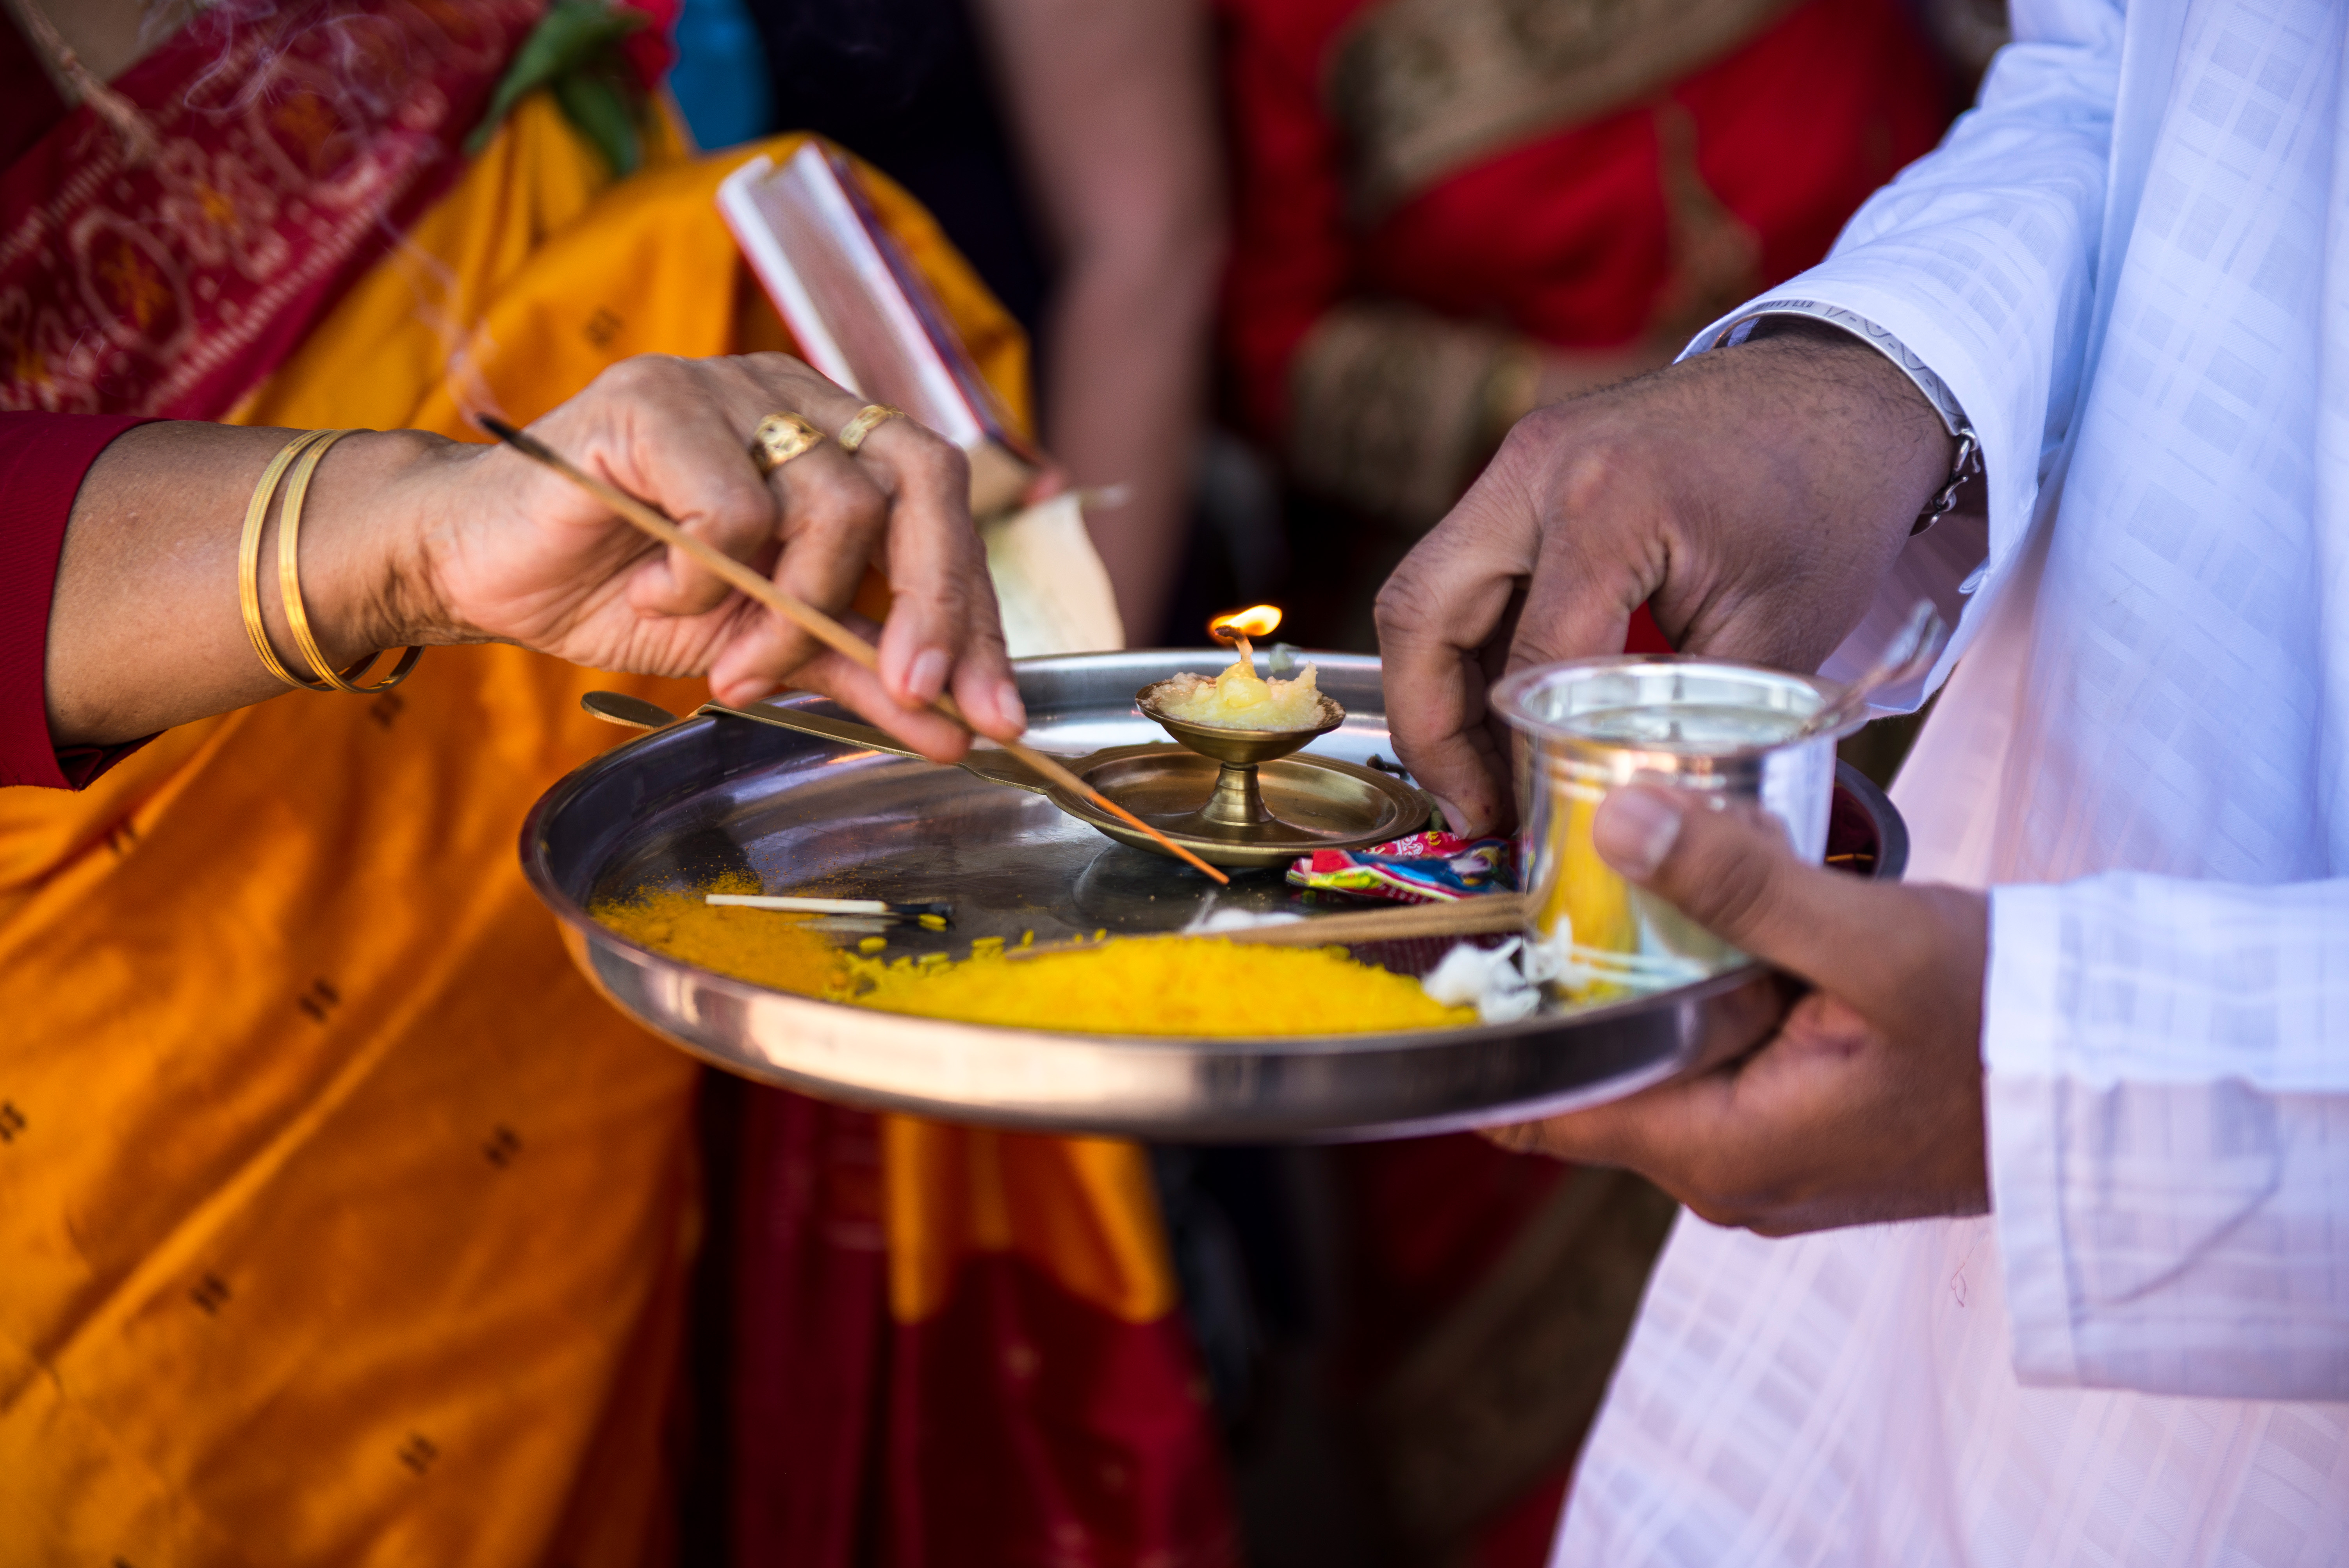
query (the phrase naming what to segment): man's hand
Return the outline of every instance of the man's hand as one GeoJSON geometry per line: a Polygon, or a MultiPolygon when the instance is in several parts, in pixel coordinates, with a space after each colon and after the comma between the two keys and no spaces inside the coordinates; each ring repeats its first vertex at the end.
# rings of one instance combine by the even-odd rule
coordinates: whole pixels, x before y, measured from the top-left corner
{"type": "Polygon", "coordinates": [[[1680,791],[1637,786],[1615,791],[1595,817],[1594,841],[1609,864],[1743,949],[1817,985],[1795,1005],[1775,1037],[1737,1062],[1601,1107],[1495,1132],[1509,1147],[1640,1171],[1710,1221],[1776,1235],[1859,1222],[1983,1212],[1988,1208],[1979,1037],[1987,938],[1987,905],[1981,895],[1948,887],[1878,884],[1797,861],[1775,820],[1754,807],[1716,810],[1680,791]]]}
{"type": "Polygon", "coordinates": [[[1830,327],[1803,325],[1537,412],[1518,424],[1473,489],[1391,576],[1377,603],[1388,712],[1399,758],[1444,804],[1454,829],[1474,836],[1509,820],[1506,738],[1489,727],[1484,695],[1499,676],[1525,665],[1621,651],[1630,614],[1646,602],[1676,647],[1792,668],[1814,669],[1857,623],[1923,505],[1946,478],[1955,452],[1937,415],[1911,383],[1872,347],[1830,327]]]}

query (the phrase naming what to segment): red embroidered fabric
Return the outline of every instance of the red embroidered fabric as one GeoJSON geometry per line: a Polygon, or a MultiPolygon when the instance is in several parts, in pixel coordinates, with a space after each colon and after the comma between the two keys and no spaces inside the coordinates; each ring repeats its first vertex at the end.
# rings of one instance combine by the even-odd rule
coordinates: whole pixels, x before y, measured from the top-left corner
{"type": "MultiPolygon", "coordinates": [[[[1277,441],[1285,426],[1290,359],[1322,313],[1350,297],[1380,296],[1510,329],[1564,348],[1627,345],[1648,328],[1671,273],[1669,213],[1651,98],[1583,123],[1537,135],[1433,182],[1364,232],[1346,221],[1347,145],[1323,98],[1331,51],[1371,0],[1218,0],[1225,36],[1222,70],[1232,134],[1234,228],[1225,300],[1225,333],[1243,408],[1258,432],[1277,441]]],[[[1897,169],[1931,148],[1946,119],[1935,67],[1899,7],[1888,0],[1809,0],[1733,53],[1654,96],[1676,100],[1694,122],[1697,169],[1708,189],[1761,240],[1761,283],[1771,285],[1821,260],[1848,214],[1897,169]]]]}
{"type": "Polygon", "coordinates": [[[207,8],[110,84],[139,110],[160,143],[156,156],[134,161],[118,132],[85,106],[75,109],[0,174],[0,408],[219,418],[267,375],[463,166],[460,145],[540,6],[527,0],[416,6],[400,0],[356,0],[345,5],[279,7],[255,19],[247,6],[207,8]]]}
{"type": "Polygon", "coordinates": [[[59,750],[53,746],[47,723],[44,686],[47,622],[63,538],[82,479],[103,449],[122,432],[147,420],[135,417],[0,413],[0,785],[79,789],[144,741],[110,748],[85,747],[59,750]]]}

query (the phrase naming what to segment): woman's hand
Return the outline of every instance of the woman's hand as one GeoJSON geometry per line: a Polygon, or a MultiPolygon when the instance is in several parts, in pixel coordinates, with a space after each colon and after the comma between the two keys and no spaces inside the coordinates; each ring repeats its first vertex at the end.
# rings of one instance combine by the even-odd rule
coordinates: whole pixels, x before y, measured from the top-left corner
{"type": "Polygon", "coordinates": [[[1988,1205],[1980,1039],[1987,944],[1986,900],[1954,887],[1879,884],[1796,861],[1775,820],[1754,809],[1712,810],[1680,791],[1637,786],[1615,792],[1594,819],[1594,842],[1611,865],[1747,952],[1815,984],[1770,1039],[1737,1061],[1607,1105],[1495,1133],[1505,1145],[1585,1162],[1624,1166],[1648,1176],[1707,1220],[1776,1235],[1860,1222],[1984,1212],[1988,1205]]]}
{"type": "MultiPolygon", "coordinates": [[[[336,668],[382,648],[497,638],[595,667],[709,678],[720,701],[753,701],[788,682],[833,695],[927,755],[951,760],[968,747],[964,732],[923,705],[948,689],[981,732],[1010,738],[1025,727],[968,500],[968,469],[959,450],[906,418],[885,421],[853,457],[828,440],[761,479],[748,449],[751,432],[769,413],[797,412],[828,433],[842,429],[862,403],[794,358],[773,354],[704,362],[649,356],[619,364],[532,428],[566,459],[666,511],[688,530],[867,634],[877,629],[845,614],[869,564],[880,568],[894,590],[875,675],[820,646],[688,560],[669,554],[574,483],[502,446],[457,443],[413,431],[353,434],[327,452],[311,486],[298,543],[305,603],[323,651],[336,668]]],[[[181,422],[141,426],[116,438],[83,477],[63,544],[48,623],[44,669],[50,736],[57,746],[118,743],[285,692],[254,655],[239,612],[235,558],[243,517],[260,475],[291,432],[181,422]]],[[[297,665],[277,586],[274,521],[262,539],[261,611],[278,655],[297,665]]]]}
{"type": "Polygon", "coordinates": [[[933,757],[951,760],[966,748],[963,732],[923,706],[949,688],[972,721],[997,738],[1015,737],[1025,725],[967,499],[968,472],[960,451],[906,418],[885,421],[853,457],[827,440],[761,479],[747,449],[752,429],[771,412],[798,412],[827,432],[842,428],[863,403],[794,358],[772,354],[705,362],[647,356],[618,364],[531,429],[578,466],[659,507],[685,528],[834,617],[844,616],[869,564],[881,569],[894,591],[875,676],[739,593],[686,556],[651,542],[584,490],[509,449],[451,448],[420,479],[419,511],[429,519],[400,575],[417,587],[410,609],[423,640],[506,639],[591,666],[673,676],[706,674],[719,701],[746,704],[790,684],[831,694],[933,757]]]}

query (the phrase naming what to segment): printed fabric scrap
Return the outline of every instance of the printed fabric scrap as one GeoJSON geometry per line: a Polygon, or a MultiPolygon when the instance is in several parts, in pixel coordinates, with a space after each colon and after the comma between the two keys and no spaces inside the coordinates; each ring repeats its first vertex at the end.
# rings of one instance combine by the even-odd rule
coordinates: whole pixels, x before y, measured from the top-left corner
{"type": "Polygon", "coordinates": [[[1294,861],[1286,878],[1290,883],[1319,891],[1406,903],[1447,902],[1516,889],[1514,846],[1509,839],[1489,838],[1472,841],[1443,830],[1412,835],[1357,851],[1320,851],[1294,861]]]}

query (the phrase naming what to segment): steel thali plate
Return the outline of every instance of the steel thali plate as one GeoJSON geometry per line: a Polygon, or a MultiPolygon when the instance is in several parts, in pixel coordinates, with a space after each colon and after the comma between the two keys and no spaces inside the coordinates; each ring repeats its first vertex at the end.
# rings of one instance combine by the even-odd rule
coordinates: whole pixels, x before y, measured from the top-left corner
{"type": "MultiPolygon", "coordinates": [[[[1727,1059],[1764,1037],[1795,995],[1785,979],[1756,965],[1635,1002],[1450,1030],[1264,1038],[1085,1035],[999,1027],[895,1015],[772,990],[698,968],[637,944],[592,920],[587,904],[646,886],[685,887],[747,870],[771,892],[819,883],[825,895],[953,901],[956,923],[946,933],[892,931],[890,953],[964,952],[977,936],[1051,940],[1180,929],[1212,894],[1219,907],[1299,908],[1302,896],[1275,872],[1237,873],[1223,892],[1181,862],[1112,841],[1038,795],[939,767],[730,717],[700,716],[615,748],[557,784],[535,806],[522,836],[525,874],[558,918],[573,957],[610,1000],[648,1027],[702,1059],[740,1075],[865,1106],[1009,1127],[1193,1140],[1330,1140],[1416,1134],[1519,1120],[1619,1098],[1701,1063],[1727,1059]]],[[[1213,670],[1228,654],[1162,650],[1023,660],[1018,670],[1037,746],[1069,755],[1164,738],[1133,705],[1136,688],[1181,669],[1213,670]]],[[[1392,758],[1376,658],[1318,654],[1321,686],[1348,708],[1347,721],[1311,749],[1371,767],[1392,758]]],[[[1837,808],[1873,836],[1878,876],[1899,876],[1907,836],[1889,800],[1847,768],[1839,774],[1837,808]]],[[[1358,951],[1402,968],[1426,958],[1392,944],[1358,951]]],[[[841,710],[804,695],[784,704],[841,717],[841,710]]]]}

